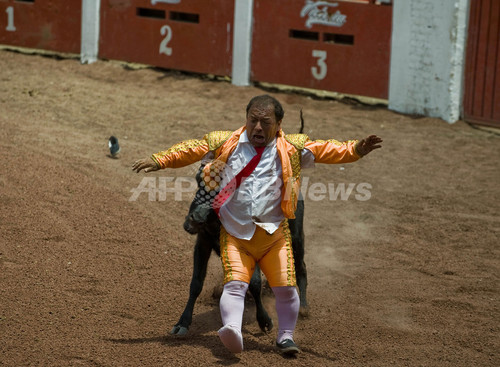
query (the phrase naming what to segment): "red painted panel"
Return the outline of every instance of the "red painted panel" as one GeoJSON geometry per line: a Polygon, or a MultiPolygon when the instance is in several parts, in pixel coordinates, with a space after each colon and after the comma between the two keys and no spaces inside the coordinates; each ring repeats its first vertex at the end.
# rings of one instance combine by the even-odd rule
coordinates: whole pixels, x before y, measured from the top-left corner
{"type": "Polygon", "coordinates": [[[102,0],[101,9],[101,27],[99,57],[142,63],[167,68],[187,71],[220,75],[231,75],[233,21],[234,13],[234,2],[225,0],[181,0],[177,5],[151,0],[102,0]]]}
{"type": "Polygon", "coordinates": [[[471,2],[470,9],[467,48],[464,102],[464,116],[467,121],[482,124],[500,127],[500,3],[496,0],[479,0],[471,2]]]}
{"type": "MultiPolygon", "coordinates": [[[[473,95],[473,113],[479,116],[483,116],[483,99],[485,87],[485,68],[488,49],[488,22],[482,21],[478,24],[477,42],[477,46],[475,58],[476,58],[476,67],[474,81],[475,87],[475,91],[473,95]]],[[[490,0],[485,1],[480,1],[480,10],[479,15],[481,20],[487,19],[490,9],[490,0]]]]}
{"type": "Polygon", "coordinates": [[[495,95],[495,75],[499,72],[496,66],[496,62],[500,52],[499,47],[500,43],[499,34],[499,24],[500,18],[498,14],[500,14],[500,1],[496,0],[496,1],[491,0],[488,30],[488,42],[489,46],[486,58],[485,83],[483,109],[482,114],[485,116],[493,116],[493,111],[494,107],[493,103],[495,95]],[[497,17],[492,16],[493,14],[497,14],[497,17]]]}
{"type": "Polygon", "coordinates": [[[1,0],[0,5],[0,44],[62,52],[71,53],[80,53],[81,37],[81,0],[68,1],[64,0],[1,0]]]}
{"type": "MultiPolygon", "coordinates": [[[[492,118],[493,122],[496,122],[496,126],[500,127],[500,42],[497,38],[496,53],[496,65],[492,66],[496,74],[494,78],[494,90],[493,92],[494,96],[493,101],[493,105],[492,118]]],[[[497,17],[497,29],[496,31],[497,37],[500,37],[500,22],[498,21],[500,18],[500,8],[497,17]]]]}
{"type": "Polygon", "coordinates": [[[392,6],[363,3],[302,0],[255,0],[252,60],[252,80],[290,85],[386,99],[388,95],[392,17],[392,6]]]}

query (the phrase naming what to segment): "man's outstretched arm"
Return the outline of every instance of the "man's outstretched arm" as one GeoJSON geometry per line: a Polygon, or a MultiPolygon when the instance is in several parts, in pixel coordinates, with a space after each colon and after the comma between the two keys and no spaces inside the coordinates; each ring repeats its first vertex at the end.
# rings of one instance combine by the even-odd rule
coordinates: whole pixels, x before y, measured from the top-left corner
{"type": "Polygon", "coordinates": [[[366,138],[359,141],[355,146],[355,150],[358,155],[363,156],[367,155],[367,154],[376,149],[381,148],[381,144],[383,141],[381,138],[375,135],[371,135],[366,138]]]}
{"type": "Polygon", "coordinates": [[[143,169],[145,173],[159,170],[160,168],[154,160],[150,157],[149,157],[147,158],[146,158],[135,161],[133,165],[132,170],[137,172],[138,174],[143,169]]]}

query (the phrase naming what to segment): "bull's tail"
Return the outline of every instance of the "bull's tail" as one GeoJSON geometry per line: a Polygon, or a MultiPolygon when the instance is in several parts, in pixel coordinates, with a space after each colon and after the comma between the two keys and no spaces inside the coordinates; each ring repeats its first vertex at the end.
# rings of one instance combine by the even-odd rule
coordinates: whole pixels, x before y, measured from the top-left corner
{"type": "Polygon", "coordinates": [[[304,122],[302,108],[300,110],[300,116],[301,126],[299,132],[301,134],[303,133],[304,129],[304,122]]]}

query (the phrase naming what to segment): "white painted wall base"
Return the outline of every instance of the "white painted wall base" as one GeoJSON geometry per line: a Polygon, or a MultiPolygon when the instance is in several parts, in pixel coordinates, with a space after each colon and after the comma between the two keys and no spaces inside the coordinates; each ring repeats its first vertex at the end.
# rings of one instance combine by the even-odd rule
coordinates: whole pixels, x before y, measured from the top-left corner
{"type": "Polygon", "coordinates": [[[81,63],[87,63],[89,64],[97,61],[98,56],[99,34],[100,10],[100,6],[101,0],[82,0],[82,14],[81,37],[81,53],[80,57],[81,63]]]}
{"type": "Polygon", "coordinates": [[[389,97],[389,108],[398,112],[423,115],[441,118],[446,121],[452,123],[459,119],[461,110],[467,22],[469,0],[396,0],[393,4],[393,24],[389,97]]]}
{"type": "Polygon", "coordinates": [[[235,0],[234,23],[233,44],[232,67],[232,84],[239,86],[248,86],[250,83],[251,59],[252,37],[253,0],[235,0]]]}

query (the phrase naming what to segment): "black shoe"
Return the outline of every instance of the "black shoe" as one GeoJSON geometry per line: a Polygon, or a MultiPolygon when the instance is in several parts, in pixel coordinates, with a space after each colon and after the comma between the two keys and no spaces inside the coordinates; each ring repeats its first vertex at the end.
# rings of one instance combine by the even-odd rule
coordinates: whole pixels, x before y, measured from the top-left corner
{"type": "Polygon", "coordinates": [[[280,353],[286,356],[292,356],[298,353],[300,353],[300,350],[294,342],[294,341],[290,339],[286,339],[280,343],[276,343],[276,347],[277,346],[280,353]]]}

